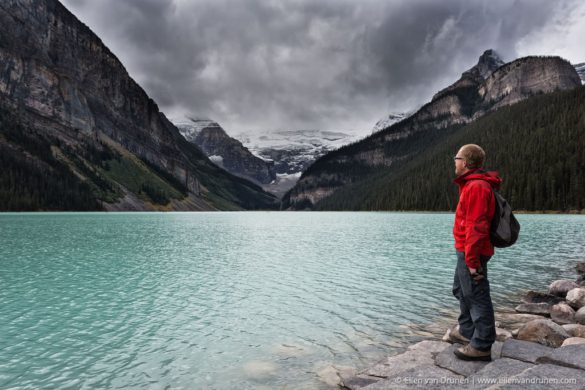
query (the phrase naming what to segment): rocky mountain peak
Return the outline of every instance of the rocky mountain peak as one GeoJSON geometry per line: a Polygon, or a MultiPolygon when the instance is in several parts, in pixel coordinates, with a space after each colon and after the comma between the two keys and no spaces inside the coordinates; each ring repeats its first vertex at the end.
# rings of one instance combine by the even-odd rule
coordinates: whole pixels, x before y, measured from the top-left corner
{"type": "Polygon", "coordinates": [[[497,69],[505,63],[497,53],[494,49],[488,49],[480,56],[477,64],[462,74],[462,78],[469,76],[475,79],[479,78],[479,81],[483,81],[497,69]]]}

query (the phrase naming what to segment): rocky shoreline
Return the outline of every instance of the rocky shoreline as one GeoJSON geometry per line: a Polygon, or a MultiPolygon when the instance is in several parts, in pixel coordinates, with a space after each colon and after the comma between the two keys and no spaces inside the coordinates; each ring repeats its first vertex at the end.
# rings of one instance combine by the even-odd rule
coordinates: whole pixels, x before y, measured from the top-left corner
{"type": "Polygon", "coordinates": [[[585,389],[585,260],[574,265],[578,277],[574,280],[557,280],[551,283],[547,292],[527,291],[521,301],[513,310],[496,310],[497,341],[492,347],[492,362],[462,361],[455,357],[453,351],[462,345],[451,339],[452,328],[447,330],[443,337],[429,337],[408,347],[404,352],[386,358],[375,365],[360,371],[346,367],[335,367],[321,379],[329,384],[345,389],[359,389],[370,390],[415,388],[419,387],[447,389],[557,389],[585,389]]]}

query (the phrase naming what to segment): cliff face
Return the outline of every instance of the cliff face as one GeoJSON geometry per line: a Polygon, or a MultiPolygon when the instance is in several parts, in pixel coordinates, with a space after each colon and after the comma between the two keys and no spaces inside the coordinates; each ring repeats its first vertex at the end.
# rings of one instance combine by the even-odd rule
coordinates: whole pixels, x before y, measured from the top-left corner
{"type": "MultiPolygon", "coordinates": [[[[123,66],[94,33],[56,0],[7,0],[0,3],[0,93],[2,107],[17,114],[18,120],[27,129],[34,130],[52,144],[60,143],[71,153],[80,157],[88,148],[117,150],[124,155],[144,161],[141,167],[160,177],[160,171],[185,186],[188,192],[187,197],[197,198],[197,208],[212,209],[218,207],[211,199],[222,199],[219,203],[235,208],[269,207],[274,203],[274,198],[249,182],[232,176],[217,167],[197,148],[186,141],[159,110],[157,105],[128,74],[123,66]]],[[[104,173],[85,158],[82,163],[99,176],[104,173]]],[[[128,185],[119,178],[115,182],[123,193],[127,193],[128,185]]],[[[118,200],[105,201],[104,207],[116,207],[118,200]]],[[[139,201],[136,208],[142,208],[139,201]]]]}
{"type": "Polygon", "coordinates": [[[457,127],[468,123],[503,106],[515,103],[535,95],[560,90],[571,89],[581,85],[580,78],[570,63],[558,57],[527,57],[505,64],[489,49],[480,58],[478,64],[462,74],[461,78],[453,84],[436,94],[433,99],[408,118],[357,143],[340,149],[324,156],[306,171],[294,188],[283,197],[283,208],[300,209],[309,208],[340,189],[388,169],[396,164],[420,153],[454,131],[457,127]]]}
{"type": "Polygon", "coordinates": [[[187,122],[178,123],[177,126],[182,135],[190,142],[196,145],[215,163],[234,175],[246,178],[260,184],[266,184],[270,183],[276,179],[276,174],[273,161],[266,161],[254,155],[239,141],[229,136],[221,126],[217,123],[212,121],[190,120],[188,124],[187,122]]]}
{"type": "Polygon", "coordinates": [[[580,78],[575,69],[569,62],[558,57],[525,57],[517,60],[500,67],[487,78],[480,86],[478,90],[479,95],[485,105],[491,105],[490,109],[494,109],[520,101],[531,95],[575,88],[581,84],[580,78]]]}

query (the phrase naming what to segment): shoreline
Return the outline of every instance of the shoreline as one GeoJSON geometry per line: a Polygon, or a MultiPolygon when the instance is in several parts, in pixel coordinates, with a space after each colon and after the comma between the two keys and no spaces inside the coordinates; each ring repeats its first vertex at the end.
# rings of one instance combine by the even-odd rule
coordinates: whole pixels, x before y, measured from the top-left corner
{"type": "Polygon", "coordinates": [[[358,370],[352,367],[333,367],[329,371],[319,374],[321,380],[329,385],[344,389],[362,389],[367,390],[424,387],[483,389],[513,388],[525,388],[526,384],[539,385],[543,388],[585,389],[585,261],[581,260],[574,265],[576,276],[575,280],[565,279],[551,281],[547,292],[528,290],[512,294],[507,300],[511,302],[518,296],[517,306],[511,308],[504,305],[494,307],[497,337],[492,349],[492,360],[488,362],[458,360],[452,352],[461,345],[449,337],[457,322],[458,309],[447,311],[427,325],[411,324],[413,341],[402,350],[386,357],[372,366],[358,370]],[[575,295],[581,299],[575,302],[575,295]]]}

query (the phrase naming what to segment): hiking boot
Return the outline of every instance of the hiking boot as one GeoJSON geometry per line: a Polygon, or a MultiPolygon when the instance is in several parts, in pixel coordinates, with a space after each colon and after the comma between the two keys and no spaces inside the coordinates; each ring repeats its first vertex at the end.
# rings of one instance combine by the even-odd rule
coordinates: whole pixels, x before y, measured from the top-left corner
{"type": "Polygon", "coordinates": [[[457,326],[450,331],[449,336],[449,340],[453,342],[454,343],[459,343],[464,345],[469,344],[470,340],[462,335],[461,335],[459,331],[459,327],[457,326]]]}
{"type": "Polygon", "coordinates": [[[491,350],[485,351],[481,351],[473,347],[469,344],[464,346],[455,350],[454,349],[454,354],[460,359],[470,361],[491,361],[491,350]]]}

